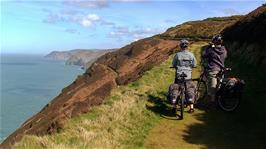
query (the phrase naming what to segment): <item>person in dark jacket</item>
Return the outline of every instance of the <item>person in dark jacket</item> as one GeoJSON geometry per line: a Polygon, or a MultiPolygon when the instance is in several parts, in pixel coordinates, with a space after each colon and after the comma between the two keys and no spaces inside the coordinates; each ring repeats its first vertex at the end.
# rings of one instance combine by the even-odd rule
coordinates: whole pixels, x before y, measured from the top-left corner
{"type": "Polygon", "coordinates": [[[212,44],[204,50],[201,57],[207,61],[207,65],[205,69],[206,69],[208,73],[207,80],[208,94],[210,98],[211,102],[215,100],[216,89],[217,81],[216,75],[225,67],[224,64],[225,60],[227,56],[227,52],[226,48],[222,45],[222,36],[220,35],[215,35],[212,40],[212,44]]]}

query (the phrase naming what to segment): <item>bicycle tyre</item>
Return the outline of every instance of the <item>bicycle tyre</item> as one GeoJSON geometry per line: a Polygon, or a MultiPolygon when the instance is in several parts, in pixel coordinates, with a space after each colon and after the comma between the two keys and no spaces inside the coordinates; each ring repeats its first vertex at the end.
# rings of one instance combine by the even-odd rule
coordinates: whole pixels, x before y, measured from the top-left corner
{"type": "Polygon", "coordinates": [[[184,104],[185,96],[183,92],[182,95],[180,99],[181,100],[180,107],[180,119],[182,120],[184,117],[184,104]]]}
{"type": "Polygon", "coordinates": [[[216,96],[216,100],[218,105],[220,109],[226,112],[232,112],[234,111],[239,107],[242,94],[241,96],[241,94],[238,94],[234,95],[234,97],[230,97],[229,99],[229,97],[224,95],[216,96]],[[231,102],[230,101],[234,103],[229,104],[227,104],[231,102]]]}
{"type": "Polygon", "coordinates": [[[195,94],[195,98],[196,100],[194,101],[202,100],[206,98],[207,94],[207,85],[205,81],[198,81],[197,84],[196,93],[195,94]]]}

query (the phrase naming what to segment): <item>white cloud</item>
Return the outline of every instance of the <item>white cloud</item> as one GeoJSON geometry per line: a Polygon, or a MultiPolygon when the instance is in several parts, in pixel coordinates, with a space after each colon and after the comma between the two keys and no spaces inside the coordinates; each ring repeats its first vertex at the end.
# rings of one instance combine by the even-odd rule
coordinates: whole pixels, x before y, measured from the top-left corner
{"type": "Polygon", "coordinates": [[[81,21],[81,25],[85,27],[90,27],[92,24],[93,23],[89,20],[84,19],[84,20],[81,21]]]}
{"type": "Polygon", "coordinates": [[[81,25],[85,27],[90,27],[91,26],[96,22],[100,20],[100,17],[98,15],[94,14],[88,14],[87,16],[83,17],[81,21],[81,25]]]}
{"type": "Polygon", "coordinates": [[[47,12],[48,14],[44,20],[42,21],[45,23],[53,24],[62,23],[69,23],[76,24],[80,25],[84,27],[90,27],[96,23],[101,21],[101,18],[96,14],[89,14],[85,15],[81,13],[75,12],[66,11],[62,11],[57,13],[51,12],[47,12]]]}
{"type": "Polygon", "coordinates": [[[97,15],[95,14],[88,14],[87,17],[88,19],[93,21],[97,21],[101,18],[97,15]]]}
{"type": "Polygon", "coordinates": [[[116,2],[125,2],[123,3],[130,2],[147,2],[151,0],[64,0],[63,3],[67,5],[78,7],[89,8],[105,8],[109,6],[111,4],[109,3],[116,2]]]}
{"type": "Polygon", "coordinates": [[[160,33],[164,30],[161,29],[148,27],[139,27],[132,29],[127,28],[129,27],[122,27],[114,26],[113,29],[113,31],[109,32],[110,33],[106,36],[110,38],[122,39],[127,38],[134,41],[147,37],[160,33]]]}
{"type": "Polygon", "coordinates": [[[75,6],[78,7],[93,8],[101,8],[108,7],[108,1],[106,0],[65,0],[63,3],[67,5],[75,6]]]}
{"type": "Polygon", "coordinates": [[[150,0],[148,0],[112,0],[115,2],[146,2],[150,0]]]}

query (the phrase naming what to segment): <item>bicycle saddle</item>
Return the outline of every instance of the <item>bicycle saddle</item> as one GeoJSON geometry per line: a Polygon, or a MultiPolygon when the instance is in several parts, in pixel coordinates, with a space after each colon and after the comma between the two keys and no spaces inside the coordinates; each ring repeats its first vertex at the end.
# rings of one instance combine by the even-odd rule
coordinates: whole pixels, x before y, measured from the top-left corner
{"type": "Polygon", "coordinates": [[[180,76],[180,77],[184,78],[188,76],[183,72],[180,76]]]}

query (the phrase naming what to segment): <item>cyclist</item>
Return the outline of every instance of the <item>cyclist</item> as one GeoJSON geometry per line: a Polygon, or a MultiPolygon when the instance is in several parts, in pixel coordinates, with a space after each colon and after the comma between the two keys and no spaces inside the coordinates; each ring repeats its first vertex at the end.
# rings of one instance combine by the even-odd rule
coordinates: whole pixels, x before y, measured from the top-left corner
{"type": "Polygon", "coordinates": [[[222,45],[223,40],[221,35],[217,35],[212,38],[212,43],[203,51],[202,55],[202,59],[207,61],[206,72],[207,70],[207,79],[208,95],[211,102],[214,102],[215,100],[216,89],[217,81],[216,75],[225,67],[224,64],[225,60],[227,56],[227,52],[226,48],[222,45]]]}
{"type": "Polygon", "coordinates": [[[194,84],[190,79],[191,79],[192,72],[192,68],[196,67],[197,62],[196,61],[194,54],[188,51],[188,47],[189,43],[187,40],[183,39],[184,40],[181,40],[179,45],[180,47],[180,51],[176,53],[176,54],[172,62],[173,67],[176,67],[176,74],[177,74],[175,82],[172,86],[169,87],[169,92],[171,92],[171,89],[174,88],[178,88],[178,86],[180,90],[181,83],[180,76],[182,73],[183,72],[187,75],[186,80],[187,89],[186,93],[187,97],[187,103],[188,103],[190,108],[189,111],[190,113],[194,112],[194,108],[193,103],[194,105],[195,90],[196,88],[194,84]]]}

